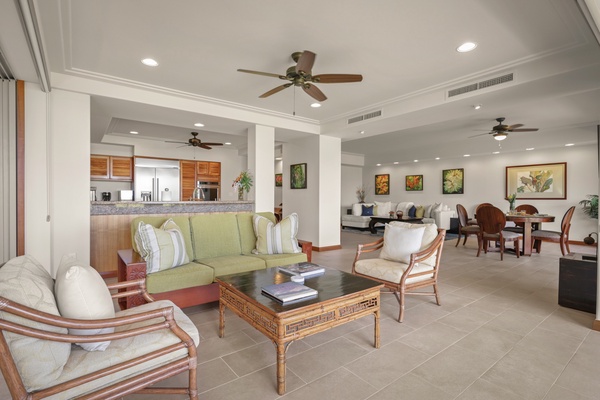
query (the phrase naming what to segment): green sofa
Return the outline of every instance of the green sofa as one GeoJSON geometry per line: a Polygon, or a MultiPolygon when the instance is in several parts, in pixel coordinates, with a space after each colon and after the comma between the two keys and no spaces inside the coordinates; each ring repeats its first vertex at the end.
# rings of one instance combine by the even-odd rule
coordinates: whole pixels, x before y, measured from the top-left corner
{"type": "MultiPolygon", "coordinates": [[[[283,254],[252,254],[257,242],[252,223],[253,213],[208,213],[191,216],[172,215],[158,216],[141,216],[134,219],[131,225],[132,249],[118,251],[118,281],[145,278],[148,292],[157,300],[167,299],[172,301],[180,307],[187,307],[218,300],[219,296],[218,284],[214,282],[216,277],[236,273],[269,268],[311,260],[312,242],[299,241],[303,253],[283,254]],[[146,275],[146,263],[139,254],[134,238],[140,221],[158,228],[169,218],[173,219],[182,231],[190,263],[174,268],[146,275]]],[[[121,308],[126,309],[146,302],[140,297],[130,297],[119,301],[121,308]]],[[[273,213],[257,213],[275,223],[276,219],[273,213]]]]}

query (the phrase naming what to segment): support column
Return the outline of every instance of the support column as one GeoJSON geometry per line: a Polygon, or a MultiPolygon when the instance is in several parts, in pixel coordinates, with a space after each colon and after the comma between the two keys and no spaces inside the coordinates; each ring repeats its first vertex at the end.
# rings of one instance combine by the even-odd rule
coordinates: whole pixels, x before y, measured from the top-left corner
{"type": "Polygon", "coordinates": [[[274,128],[260,125],[256,125],[248,130],[248,169],[253,175],[254,184],[249,197],[255,201],[255,211],[260,212],[269,211],[273,212],[275,191],[274,180],[274,128]]]}

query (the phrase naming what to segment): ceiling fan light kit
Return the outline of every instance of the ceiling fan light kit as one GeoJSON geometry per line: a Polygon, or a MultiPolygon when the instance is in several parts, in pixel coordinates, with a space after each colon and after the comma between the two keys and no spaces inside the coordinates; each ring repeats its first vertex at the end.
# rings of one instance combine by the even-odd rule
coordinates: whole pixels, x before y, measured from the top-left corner
{"type": "Polygon", "coordinates": [[[521,128],[523,124],[506,125],[502,123],[505,119],[504,117],[495,118],[499,125],[494,126],[491,131],[486,133],[470,136],[470,138],[488,134],[491,134],[495,140],[500,141],[504,140],[508,137],[508,133],[517,132],[534,132],[540,130],[537,128],[521,128]]]}
{"type": "Polygon", "coordinates": [[[507,134],[502,132],[498,132],[498,133],[493,134],[494,139],[498,141],[501,141],[506,139],[507,138],[507,134]]]}
{"type": "Polygon", "coordinates": [[[358,74],[330,74],[312,75],[312,68],[316,58],[316,54],[310,51],[306,50],[302,52],[294,52],[291,56],[296,65],[288,68],[285,75],[242,69],[238,69],[239,72],[249,73],[271,77],[289,81],[289,82],[268,91],[259,96],[259,98],[266,98],[287,88],[293,85],[300,87],[310,96],[319,102],[324,102],[327,98],[321,90],[312,83],[337,83],[362,82],[362,75],[358,74]]]}

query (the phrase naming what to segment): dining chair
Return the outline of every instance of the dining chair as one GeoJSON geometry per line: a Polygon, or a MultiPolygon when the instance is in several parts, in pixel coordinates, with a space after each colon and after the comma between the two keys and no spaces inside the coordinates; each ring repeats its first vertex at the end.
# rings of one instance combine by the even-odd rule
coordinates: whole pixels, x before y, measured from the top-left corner
{"type": "Polygon", "coordinates": [[[561,227],[561,231],[537,230],[532,232],[532,246],[539,254],[541,251],[541,242],[544,241],[559,243],[562,255],[564,256],[570,252],[568,241],[571,224],[571,220],[575,210],[575,206],[571,206],[562,218],[561,227]]]}
{"type": "Polygon", "coordinates": [[[488,246],[490,241],[499,242],[501,259],[502,261],[505,248],[505,242],[513,242],[515,251],[518,259],[520,256],[520,252],[519,241],[523,235],[517,233],[504,230],[506,223],[506,217],[503,211],[496,207],[492,206],[486,206],[479,209],[477,216],[478,223],[481,228],[481,238],[477,256],[479,256],[482,248],[487,255],[488,246]]]}
{"type": "Polygon", "coordinates": [[[457,203],[457,210],[459,226],[458,231],[458,238],[455,247],[457,247],[461,240],[461,235],[464,236],[463,247],[466,243],[467,239],[469,235],[476,235],[478,242],[478,249],[480,245],[480,236],[481,230],[479,225],[469,225],[468,222],[469,218],[468,217],[467,211],[463,205],[457,203]]]}
{"type": "Polygon", "coordinates": [[[493,206],[493,204],[489,203],[481,203],[476,207],[474,217],[475,218],[468,220],[468,224],[471,225],[478,225],[477,219],[477,215],[480,209],[487,206],[493,206]]]}
{"type": "MultiPolygon", "coordinates": [[[[515,211],[519,212],[523,212],[528,215],[538,214],[538,210],[535,206],[527,204],[523,204],[516,207],[515,211]]],[[[516,222],[514,227],[507,227],[503,230],[524,234],[524,222],[516,222]]],[[[532,229],[535,230],[539,229],[539,223],[532,223],[532,229]]]]}

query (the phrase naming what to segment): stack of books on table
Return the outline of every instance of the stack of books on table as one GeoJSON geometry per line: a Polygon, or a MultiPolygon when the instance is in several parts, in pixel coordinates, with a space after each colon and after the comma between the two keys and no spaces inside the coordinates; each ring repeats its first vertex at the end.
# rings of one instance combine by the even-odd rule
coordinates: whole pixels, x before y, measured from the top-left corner
{"type": "Polygon", "coordinates": [[[262,293],[284,304],[294,301],[307,299],[318,295],[318,291],[296,282],[290,282],[269,285],[261,288],[262,293]]]}
{"type": "Polygon", "coordinates": [[[314,276],[323,274],[325,272],[325,268],[317,264],[312,263],[308,262],[302,262],[300,263],[292,264],[287,266],[279,267],[279,271],[286,274],[291,275],[298,275],[302,276],[306,278],[314,276]]]}

